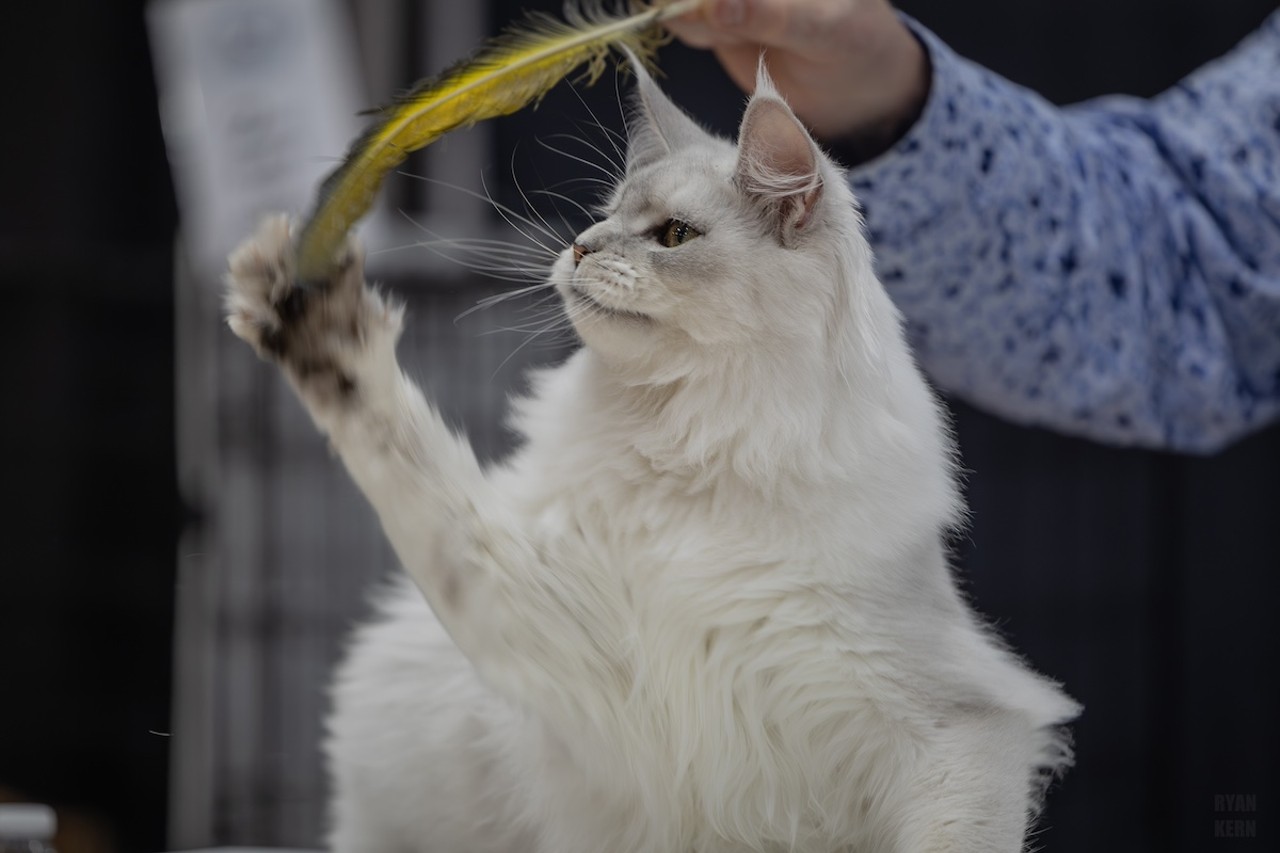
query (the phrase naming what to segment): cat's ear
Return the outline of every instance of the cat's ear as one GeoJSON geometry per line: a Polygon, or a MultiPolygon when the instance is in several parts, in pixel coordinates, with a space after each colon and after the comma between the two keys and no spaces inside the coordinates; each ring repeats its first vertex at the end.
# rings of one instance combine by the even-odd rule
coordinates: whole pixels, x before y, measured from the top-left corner
{"type": "Polygon", "coordinates": [[[768,210],[784,244],[788,244],[813,222],[815,210],[822,194],[823,184],[821,154],[806,130],[777,91],[767,73],[762,57],[758,70],[756,86],[740,125],[735,179],[741,190],[768,210]]]}
{"type": "Polygon", "coordinates": [[[661,90],[641,62],[628,50],[631,69],[636,78],[636,86],[631,113],[627,120],[628,140],[627,171],[647,164],[676,151],[706,139],[708,134],[661,90]]]}

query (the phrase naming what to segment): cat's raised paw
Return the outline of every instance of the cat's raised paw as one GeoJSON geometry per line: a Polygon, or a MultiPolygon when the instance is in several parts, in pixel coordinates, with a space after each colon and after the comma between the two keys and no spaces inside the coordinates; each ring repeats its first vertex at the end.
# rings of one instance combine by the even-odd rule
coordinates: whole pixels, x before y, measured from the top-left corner
{"type": "Polygon", "coordinates": [[[347,396],[354,390],[363,354],[378,335],[398,336],[401,312],[364,284],[362,252],[350,241],[335,260],[334,270],[328,281],[299,283],[297,279],[293,238],[287,217],[273,216],[264,221],[256,233],[230,255],[225,301],[228,325],[237,336],[249,343],[262,358],[279,363],[304,392],[322,392],[327,396],[347,396]]]}
{"type": "Polygon", "coordinates": [[[239,246],[229,257],[229,270],[225,280],[225,303],[228,324],[236,335],[251,345],[264,359],[282,355],[276,351],[284,324],[280,308],[291,300],[296,300],[294,282],[294,251],[287,217],[278,214],[265,220],[254,235],[239,246]]]}

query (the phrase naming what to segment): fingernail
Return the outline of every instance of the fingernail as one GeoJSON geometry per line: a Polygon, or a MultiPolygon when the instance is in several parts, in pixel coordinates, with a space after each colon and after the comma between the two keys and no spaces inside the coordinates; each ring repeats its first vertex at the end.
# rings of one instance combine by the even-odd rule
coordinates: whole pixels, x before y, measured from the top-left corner
{"type": "Polygon", "coordinates": [[[726,27],[740,26],[745,20],[745,0],[721,0],[716,5],[714,11],[715,20],[718,25],[726,27]]]}

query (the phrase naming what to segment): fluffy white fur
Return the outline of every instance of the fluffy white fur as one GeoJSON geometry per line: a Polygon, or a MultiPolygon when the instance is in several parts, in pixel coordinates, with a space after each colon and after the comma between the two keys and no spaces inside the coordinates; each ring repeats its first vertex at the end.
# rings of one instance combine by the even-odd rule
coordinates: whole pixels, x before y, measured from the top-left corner
{"type": "Polygon", "coordinates": [[[505,464],[483,472],[466,444],[453,436],[395,362],[400,312],[364,286],[355,256],[320,293],[294,287],[288,227],[275,219],[233,257],[228,302],[232,329],[281,366],[379,514],[412,582],[389,593],[378,618],[359,633],[336,680],[328,753],[335,787],[331,846],[340,853],[414,851],[517,853],[714,853],[718,851],[1020,851],[1045,779],[1070,760],[1059,726],[1077,714],[1075,703],[1004,650],[966,606],[948,570],[944,540],[962,516],[947,424],[904,344],[898,315],[875,277],[853,198],[838,168],[825,158],[763,76],[744,118],[738,147],[703,132],[642,75],[627,169],[601,220],[561,255],[550,274],[586,346],[561,367],[541,373],[514,415],[525,445],[505,464]],[[702,234],[671,248],[656,237],[672,218],[702,234]]]}

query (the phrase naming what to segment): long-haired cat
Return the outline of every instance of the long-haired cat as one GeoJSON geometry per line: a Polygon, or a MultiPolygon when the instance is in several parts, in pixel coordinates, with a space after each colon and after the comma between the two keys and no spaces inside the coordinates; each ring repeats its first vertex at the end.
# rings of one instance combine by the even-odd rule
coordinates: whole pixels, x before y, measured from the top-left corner
{"type": "Polygon", "coordinates": [[[232,257],[228,301],[231,328],[282,370],[377,512],[409,576],[356,638],[336,681],[328,751],[334,789],[331,844],[338,853],[418,851],[449,853],[716,853],[720,851],[1019,852],[1046,780],[1070,761],[1061,727],[1079,708],[1000,645],[967,607],[949,572],[944,541],[962,515],[947,424],[905,345],[898,315],[875,276],[855,202],[839,168],[820,151],[762,72],[734,145],[705,133],[641,73],[625,171],[600,220],[561,253],[549,276],[585,346],[561,366],[536,375],[533,394],[514,406],[524,446],[504,464],[483,471],[465,441],[453,435],[395,361],[402,311],[363,283],[359,253],[349,249],[323,288],[295,287],[288,223],[275,218],[232,257]]]}

